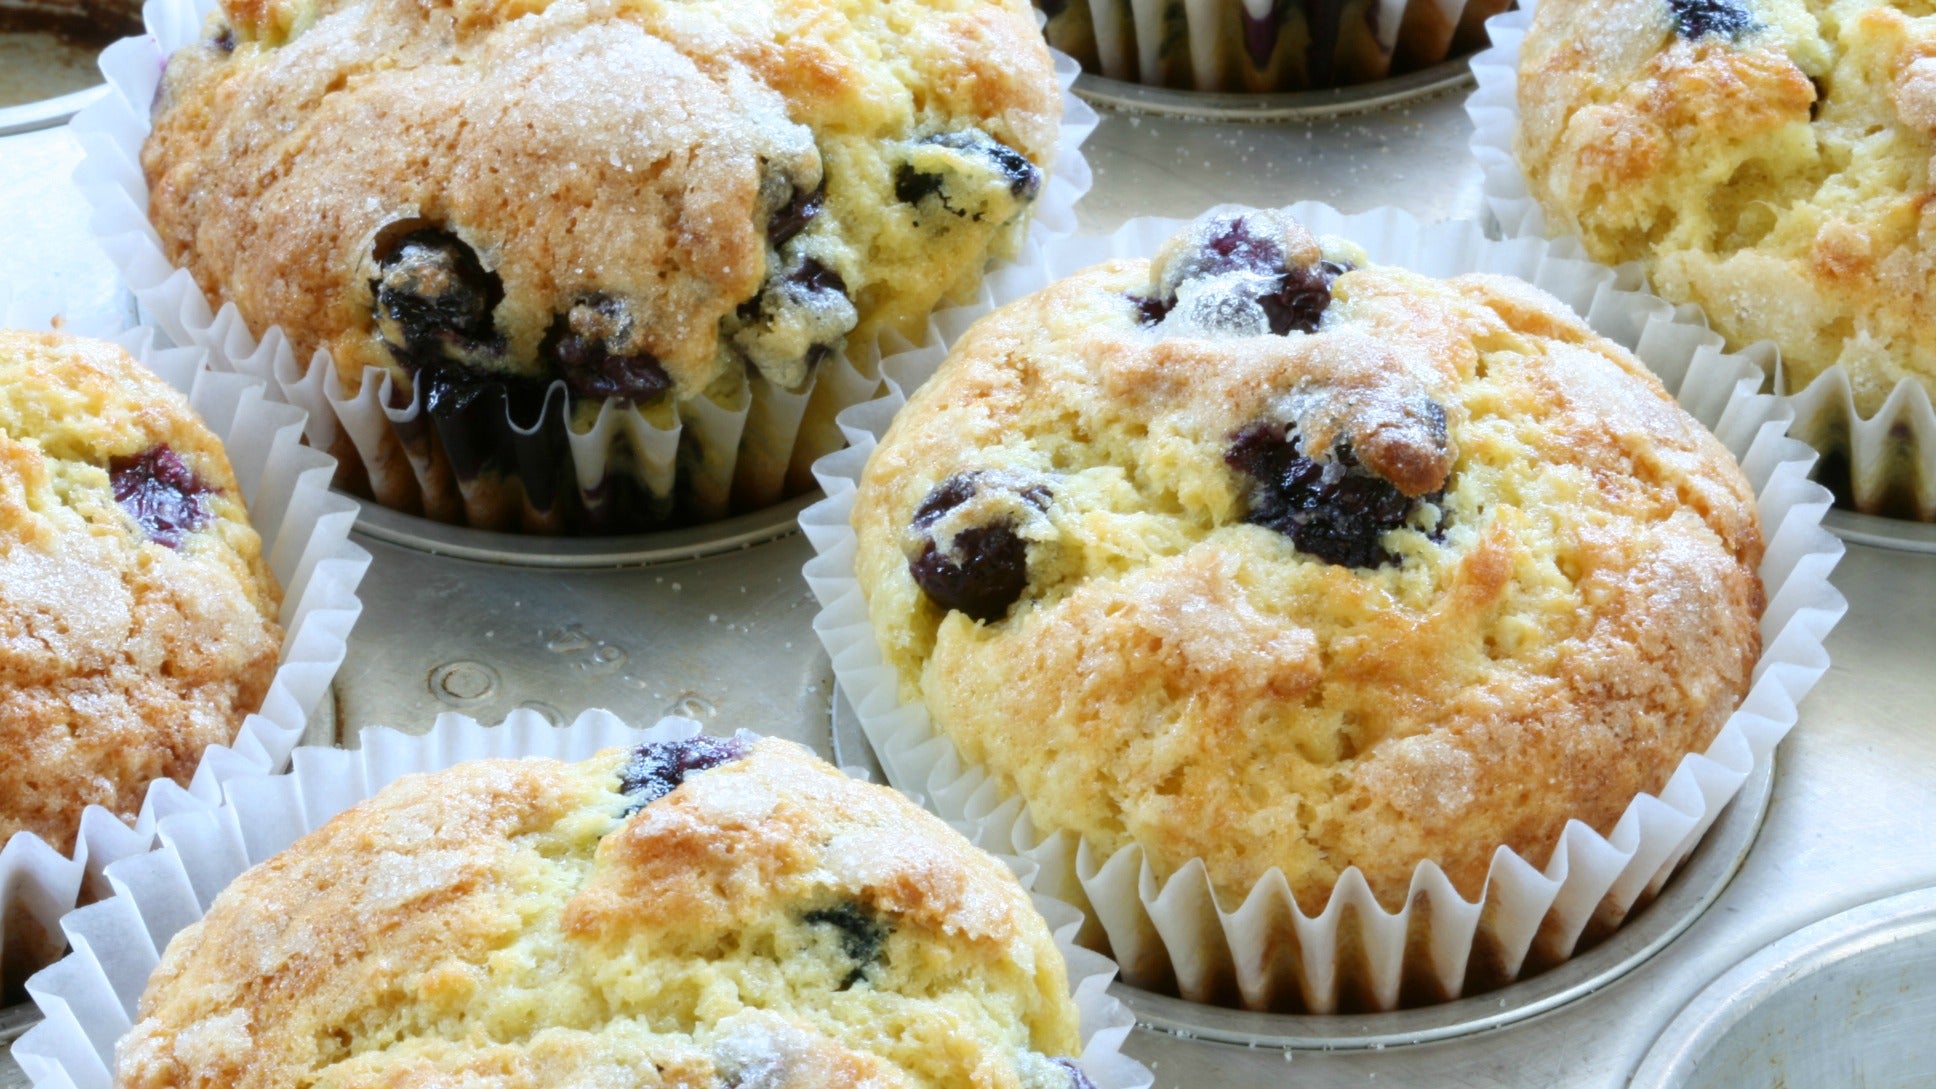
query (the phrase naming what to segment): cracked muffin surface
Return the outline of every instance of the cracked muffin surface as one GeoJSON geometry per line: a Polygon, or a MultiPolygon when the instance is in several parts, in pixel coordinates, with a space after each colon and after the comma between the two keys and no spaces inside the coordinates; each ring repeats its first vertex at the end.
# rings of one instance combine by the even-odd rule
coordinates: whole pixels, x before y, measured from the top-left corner
{"type": "Polygon", "coordinates": [[[1838,362],[1846,367],[1860,412],[1873,413],[1902,379],[1915,379],[1936,395],[1936,344],[1925,334],[1936,320],[1936,265],[1928,240],[1932,228],[1930,160],[1936,149],[1936,18],[1912,6],[1859,0],[1556,0],[1540,3],[1520,52],[1516,154],[1532,193],[1550,218],[1579,236],[1592,257],[1607,263],[1641,261],[1656,292],[1673,301],[1698,303],[1734,348],[1769,338],[1781,349],[1793,391],[1838,362]]]}
{"type": "Polygon", "coordinates": [[[260,708],[279,660],[279,595],[222,446],[180,395],[116,345],[55,334],[0,331],[0,843],[20,831],[33,832],[63,851],[71,850],[84,806],[97,804],[132,823],[151,781],[168,777],[186,786],[206,746],[230,742],[247,714],[260,708]]]}
{"type": "Polygon", "coordinates": [[[1344,868],[1358,866],[1386,907],[1401,905],[1418,862],[1436,861],[1466,897],[1476,897],[1495,849],[1506,844],[1539,865],[1570,818],[1607,832],[1638,791],[1660,789],[1685,753],[1706,747],[1746,690],[1759,650],[1761,536],[1751,490],[1732,458],[1627,351],[1596,335],[1558,301],[1517,280],[1474,274],[1441,281],[1370,263],[1348,241],[1315,238],[1282,212],[1214,213],[1173,238],[1153,261],[1119,260],[1081,272],[982,318],[901,411],[866,465],[855,501],[856,572],[885,661],[967,759],[1025,800],[1038,829],[1076,831],[1106,853],[1138,844],[1160,878],[1199,858],[1229,908],[1276,867],[1306,912],[1320,909],[1344,868]]]}
{"type": "Polygon", "coordinates": [[[1047,50],[1021,0],[736,0],[714,3],[620,0],[493,3],[480,0],[230,0],[212,16],[203,40],[170,57],[142,161],[151,189],[150,217],[170,257],[190,270],[212,300],[233,302],[257,333],[273,323],[290,336],[299,358],[326,347],[352,394],[369,366],[383,368],[434,412],[457,411],[485,388],[528,403],[562,380],[577,411],[610,400],[643,405],[723,393],[753,374],[792,390],[825,354],[889,328],[911,332],[945,294],[975,284],[987,258],[1013,251],[1051,164],[1061,105],[1047,50]]]}
{"type": "Polygon", "coordinates": [[[1067,1057],[1080,1048],[1063,959],[1030,899],[1004,866],[892,791],[849,779],[790,742],[741,736],[653,743],[571,764],[545,759],[485,760],[400,779],[236,879],[202,918],[175,937],[141,1001],[138,1023],[117,1051],[118,1086],[503,1086],[614,1085],[695,1089],[1094,1089],[1067,1057]]]}

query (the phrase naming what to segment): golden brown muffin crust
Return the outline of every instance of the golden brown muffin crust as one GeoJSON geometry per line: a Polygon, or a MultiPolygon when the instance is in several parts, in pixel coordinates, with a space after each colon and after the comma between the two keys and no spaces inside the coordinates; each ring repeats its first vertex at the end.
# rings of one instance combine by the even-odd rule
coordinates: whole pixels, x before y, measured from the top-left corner
{"type": "Polygon", "coordinates": [[[1569,818],[1606,832],[1639,791],[1660,789],[1685,753],[1703,748],[1735,708],[1759,652],[1761,538],[1751,492],[1729,454],[1626,351],[1594,334],[1557,301],[1515,280],[1473,274],[1442,282],[1364,262],[1333,241],[1324,253],[1346,265],[1316,333],[1229,335],[1138,318],[1164,280],[1146,261],[1119,261],[1082,272],[984,318],[959,339],[941,370],[911,398],[869,460],[856,500],[857,572],[885,658],[968,760],[1026,799],[1039,828],[1076,830],[1105,852],[1139,843],[1160,877],[1199,857],[1231,908],[1269,868],[1281,868],[1305,911],[1320,909],[1339,873],[1355,864],[1388,907],[1401,903],[1417,863],[1435,860],[1470,898],[1502,844],[1541,864],[1569,818]],[[1251,517],[1259,500],[1238,460],[1261,421],[1271,421],[1380,465],[1413,513],[1376,539],[1388,563],[1329,562],[1251,517]],[[987,623],[935,603],[911,574],[931,541],[940,553],[988,524],[1005,524],[1026,543],[1027,583],[1014,605],[987,623]],[[909,527],[959,473],[981,473],[974,497],[924,530],[909,527]],[[989,496],[1018,487],[1026,500],[998,506],[989,496]]]}
{"type": "Polygon", "coordinates": [[[221,446],[181,397],[114,345],[58,335],[0,331],[0,840],[30,830],[64,851],[71,847],[84,806],[99,804],[132,821],[150,782],[164,777],[186,784],[206,746],[231,741],[244,716],[259,707],[276,668],[282,633],[275,619],[281,601],[221,446]],[[110,466],[160,448],[172,451],[204,487],[207,522],[172,547],[153,539],[116,498],[110,466]]]}
{"type": "Polygon", "coordinates": [[[631,755],[615,749],[576,766],[543,759],[474,761],[433,775],[407,776],[236,879],[205,916],[174,939],[140,1004],[140,1021],[118,1051],[117,1084],[125,1088],[617,1084],[641,1086],[914,1089],[1067,1089],[1067,1072],[1040,1053],[1067,1054],[1079,1045],[1061,957],[1026,895],[1003,866],[894,793],[847,779],[791,743],[764,739],[742,757],[696,772],[656,801],[624,793],[631,755]]]}

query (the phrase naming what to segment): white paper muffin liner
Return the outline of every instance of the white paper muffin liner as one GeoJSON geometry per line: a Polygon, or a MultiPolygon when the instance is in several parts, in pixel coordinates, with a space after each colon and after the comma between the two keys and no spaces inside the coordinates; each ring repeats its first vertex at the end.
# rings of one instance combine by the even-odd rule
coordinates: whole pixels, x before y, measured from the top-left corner
{"type": "MultiPolygon", "coordinates": [[[[803,389],[788,391],[755,377],[727,396],[635,409],[607,401],[582,433],[565,425],[565,384],[554,381],[540,422],[526,429],[505,418],[446,425],[476,431],[470,437],[498,448],[502,473],[459,479],[416,396],[404,403],[388,371],[368,367],[355,394],[347,391],[326,350],[299,360],[278,326],[254,334],[231,303],[215,309],[188,272],[171,264],[147,218],[148,190],[139,160],[166,57],[196,40],[216,0],[149,0],[144,9],[147,36],[124,39],[105,50],[99,63],[113,91],[80,113],[71,124],[85,152],[74,181],[94,210],[90,226],[153,322],[175,341],[216,347],[241,370],[261,377],[309,414],[309,442],[338,456],[345,472],[339,484],[369,493],[385,506],[477,527],[545,532],[648,528],[678,504],[680,520],[709,521],[812,488],[810,465],[842,441],[834,419],[840,409],[877,395],[879,388],[878,353],[872,345],[852,344],[814,366],[803,389]],[[637,493],[618,511],[614,481],[637,493]]],[[[1099,123],[1095,112],[1068,91],[1079,69],[1072,57],[1053,55],[1064,110],[1056,153],[1016,262],[1032,263],[1046,242],[1075,232],[1075,204],[1093,182],[1080,146],[1099,123]]]]}
{"type": "MultiPolygon", "coordinates": [[[[219,784],[231,777],[279,769],[301,737],[346,655],[348,634],[362,608],[355,591],[370,561],[369,554],[349,540],[356,504],[328,491],[335,462],[300,443],[303,413],[290,405],[268,401],[260,381],[221,371],[203,348],[161,349],[154,346],[153,330],[139,328],[112,338],[190,400],[192,406],[224,444],[270,566],[285,593],[279,619],[285,630],[279,664],[260,710],[247,716],[232,744],[207,748],[187,789],[165,778],[152,783],[132,829],[103,807],[86,807],[70,854],[30,833],[16,833],[0,849],[0,946],[11,962],[0,969],[0,984],[15,989],[28,970],[42,966],[60,952],[57,922],[86,892],[102,893],[101,870],[113,861],[149,849],[159,819],[219,795],[219,784]]],[[[8,313],[8,300],[0,296],[0,327],[33,327],[8,313]]]]}
{"type": "MultiPolygon", "coordinates": [[[[1936,522],[1936,415],[1928,388],[1914,379],[1901,379],[1874,415],[1862,418],[1846,368],[1836,364],[1799,389],[1793,389],[1774,343],[1761,340],[1741,353],[1761,363],[1794,420],[1789,433],[1830,458],[1823,474],[1857,510],[1936,522]]],[[[1506,238],[1551,238],[1556,253],[1584,257],[1584,250],[1562,223],[1549,223],[1537,200],[1531,196],[1513,151],[1518,120],[1517,73],[1520,52],[1537,0],[1522,0],[1518,9],[1495,17],[1486,24],[1493,44],[1470,62],[1477,86],[1465,106],[1476,128],[1470,145],[1482,168],[1484,201],[1506,238]]]]}
{"type": "MultiPolygon", "coordinates": [[[[924,706],[900,702],[898,677],[878,649],[854,570],[855,536],[850,519],[857,482],[867,458],[910,391],[934,372],[957,337],[992,305],[937,315],[925,346],[885,361],[890,394],[841,414],[852,445],[817,464],[826,499],[803,512],[801,522],[817,553],[804,572],[823,609],[814,621],[837,677],[892,782],[971,831],[977,842],[1039,863],[1038,888],[1091,910],[1090,940],[1105,938],[1127,981],[1201,1001],[1233,1001],[1255,1009],[1389,1009],[1422,996],[1449,999],[1568,958],[1583,936],[1597,938],[1656,892],[1747,778],[1795,723],[1798,703],[1829,665],[1822,640],[1847,607],[1827,578],[1844,549],[1819,523],[1832,497],[1806,477],[1816,455],[1785,435],[1789,404],[1758,392],[1762,371],[1749,359],[1725,353],[1694,312],[1637,292],[1637,275],[1559,256],[1543,239],[1492,242],[1470,221],[1423,226],[1406,213],[1387,209],[1349,217],[1321,204],[1289,209],[1315,233],[1342,235],[1362,245],[1372,260],[1438,276],[1478,271],[1518,276],[1558,296],[1604,335],[1632,349],[1739,460],[1756,491],[1768,549],[1760,570],[1769,597],[1752,689],[1705,753],[1685,756],[1661,794],[1636,796],[1609,836],[1570,821],[1543,868],[1501,845],[1478,901],[1466,901],[1431,861],[1417,866],[1404,910],[1386,911],[1355,868],[1347,870],[1321,913],[1305,916],[1277,870],[1265,875],[1240,902],[1220,902],[1199,859],[1160,881],[1134,846],[1106,855],[1069,832],[1036,828],[1019,798],[1006,798],[985,769],[967,763],[933,727],[924,706]]],[[[1071,239],[1053,248],[1042,263],[995,279],[993,301],[1009,301],[1091,264],[1118,257],[1149,257],[1183,222],[1144,218],[1109,237],[1071,239]]]]}
{"type": "MultiPolygon", "coordinates": [[[[203,915],[218,893],[245,869],[280,851],[307,832],[405,774],[441,770],[463,761],[491,757],[544,756],[576,763],[604,749],[690,737],[702,731],[693,721],[667,717],[648,729],[633,728],[609,712],[593,709],[560,729],[533,712],[520,710],[493,728],[458,714],[442,714],[428,733],[414,736],[379,727],[365,730],[355,751],[315,747],[296,749],[289,773],[231,779],[219,804],[206,800],[159,823],[159,848],[109,868],[113,897],[71,913],[60,923],[75,951],[27,983],[46,1019],[14,1044],[12,1055],[36,1086],[69,1089],[110,1089],[114,1044],[131,1028],[136,1003],[171,936],[203,915]]],[[[1135,1021],[1106,990],[1117,969],[1108,959],[1073,944],[1081,913],[1040,893],[1032,895],[1068,961],[1068,979],[1081,1016],[1082,1067],[1100,1089],[1148,1089],[1151,1073],[1118,1050],[1135,1021]]],[[[1012,868],[1027,869],[1022,859],[1004,859],[1012,868]]]]}

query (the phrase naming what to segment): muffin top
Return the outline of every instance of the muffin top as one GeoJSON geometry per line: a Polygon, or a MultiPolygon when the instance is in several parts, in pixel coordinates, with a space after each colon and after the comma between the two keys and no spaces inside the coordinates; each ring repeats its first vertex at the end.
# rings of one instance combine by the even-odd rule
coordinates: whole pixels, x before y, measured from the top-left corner
{"type": "Polygon", "coordinates": [[[387,367],[409,392],[420,385],[431,409],[460,406],[481,387],[503,387],[528,400],[561,379],[579,405],[610,399],[642,404],[728,392],[752,373],[794,389],[826,353],[887,328],[911,330],[946,292],[976,283],[986,258],[1016,246],[1053,155],[1061,106],[1050,60],[1025,0],[725,0],[700,5],[643,0],[434,0],[226,0],[200,41],[171,56],[142,161],[151,187],[150,216],[171,258],[189,268],[211,298],[232,301],[255,330],[280,325],[301,357],[327,347],[352,392],[369,366],[387,367]]]}
{"type": "Polygon", "coordinates": [[[187,783],[205,746],[230,741],[246,714],[259,708],[277,664],[282,632],[276,621],[280,599],[222,447],[181,396],[113,344],[46,333],[0,331],[0,841],[27,830],[64,850],[71,846],[84,805],[99,804],[132,821],[150,781],[165,777],[187,783]]]}
{"type": "Polygon", "coordinates": [[[1080,1046],[1062,958],[1027,896],[1007,869],[892,791],[848,779],[792,743],[743,735],[656,743],[571,765],[544,759],[478,761],[400,780],[234,880],[200,921],[175,936],[139,1005],[140,1020],[118,1050],[117,1084],[125,1089],[170,1086],[661,1086],[694,1089],[1089,1089],[1068,1056],[1080,1046]]]}
{"type": "Polygon", "coordinates": [[[1385,905],[1402,904],[1416,863],[1435,860],[1468,898],[1478,895],[1494,848],[1506,844],[1539,864],[1572,817],[1606,832],[1638,791],[1660,789],[1684,753],[1704,746],[1732,712],[1758,656],[1762,542],[1751,490],[1727,451],[1627,352],[1593,333],[1558,301],[1518,280],[1476,274],[1442,281],[1371,264],[1348,242],[1315,239],[1287,214],[1249,211],[1208,215],[1172,239],[1153,261],[1121,260],[1086,270],[982,318],[900,413],[867,464],[856,499],[857,573],[884,657],[966,757],[1025,799],[1039,828],[1075,830],[1106,852],[1137,843],[1161,877],[1200,857],[1219,892],[1235,898],[1276,867],[1307,912],[1320,909],[1342,870],[1357,865],[1385,905]]]}
{"type": "Polygon", "coordinates": [[[1914,378],[1936,394],[1936,341],[1925,334],[1936,322],[1936,255],[1928,250],[1930,159],[1936,148],[1936,18],[1913,6],[1852,0],[1542,0],[1520,52],[1518,156],[1531,191],[1551,218],[1575,232],[1598,261],[1643,261],[1657,291],[1673,301],[1700,303],[1714,327],[1736,347],[1767,337],[1780,346],[1794,390],[1838,362],[1846,366],[1861,412],[1872,413],[1901,379],[1914,378]]]}

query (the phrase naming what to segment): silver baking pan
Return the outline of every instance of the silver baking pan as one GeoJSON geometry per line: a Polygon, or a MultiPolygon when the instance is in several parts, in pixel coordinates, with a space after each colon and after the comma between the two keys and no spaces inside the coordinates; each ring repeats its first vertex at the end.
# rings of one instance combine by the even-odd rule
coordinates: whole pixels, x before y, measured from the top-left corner
{"type": "MultiPolygon", "coordinates": [[[[1766,780],[1751,783],[1660,897],[1604,943],[1545,975],[1437,1009],[1322,1019],[1238,1014],[1118,988],[1142,1022],[1124,1049],[1153,1068],[1159,1089],[1322,1089],[1335,1086],[1625,1087],[1677,1016],[1727,972],[1813,923],[1904,889],[1936,885],[1936,851],[1927,847],[1936,801],[1936,555],[1924,528],[1836,515],[1830,522],[1851,544],[1834,578],[1851,608],[1828,642],[1834,665],[1810,697],[1766,780]]],[[[366,608],[335,690],[339,743],[368,723],[423,729],[440,710],[492,720],[521,705],[563,718],[602,705],[635,720],[682,712],[720,729],[743,726],[796,738],[847,764],[866,764],[867,748],[833,694],[829,664],[810,628],[816,608],[799,572],[813,550],[791,527],[797,504],[703,531],[558,546],[451,530],[386,512],[367,511],[358,536],[375,558],[361,591],[366,608]]],[[[1456,94],[1367,112],[1266,124],[1108,112],[1086,147],[1097,185],[1079,207],[1086,231],[1109,231],[1131,215],[1189,216],[1221,201],[1277,204],[1321,198],[1349,211],[1397,204],[1427,219],[1479,215],[1478,172],[1465,148],[1471,129],[1456,94]]],[[[126,304],[109,268],[63,255],[92,252],[79,199],[64,182],[78,153],[67,132],[48,129],[0,138],[0,282],[27,283],[71,310],[111,315],[126,304]]],[[[0,1087],[18,1074],[0,1057],[0,1087]]]]}
{"type": "Polygon", "coordinates": [[[1870,1089],[1911,1089],[1936,1083],[1936,888],[1927,888],[1867,904],[1801,930],[1742,963],[1702,992],[1678,1015],[1648,1053],[1632,1083],[1634,1089],[1746,1089],[1763,1086],[1861,1086],[1870,1089]]]}

